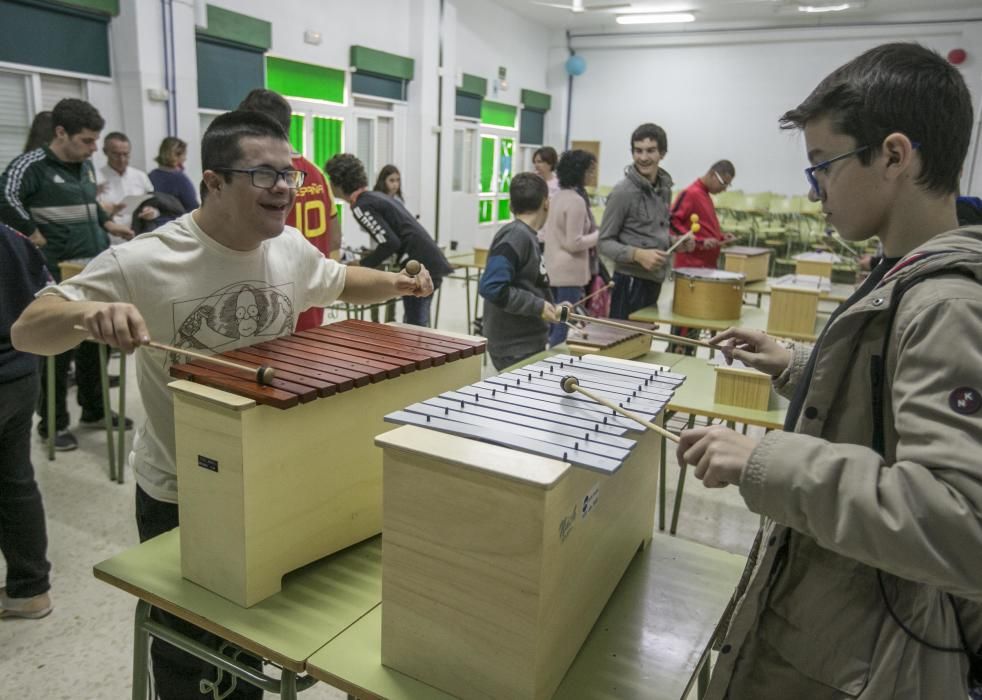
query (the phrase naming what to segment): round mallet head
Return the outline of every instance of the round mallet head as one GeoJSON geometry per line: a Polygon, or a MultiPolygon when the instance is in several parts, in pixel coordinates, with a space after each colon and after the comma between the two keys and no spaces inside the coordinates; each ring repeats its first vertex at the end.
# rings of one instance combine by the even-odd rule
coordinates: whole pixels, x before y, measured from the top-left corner
{"type": "Polygon", "coordinates": [[[256,372],[256,380],[260,385],[269,386],[275,377],[275,369],[267,365],[261,365],[256,372]]]}
{"type": "Polygon", "coordinates": [[[696,224],[699,220],[699,216],[697,213],[693,213],[690,217],[690,220],[692,224],[696,224]]]}
{"type": "Polygon", "coordinates": [[[693,223],[690,230],[692,234],[698,233],[701,229],[701,225],[698,223],[693,223]]]}
{"type": "Polygon", "coordinates": [[[569,318],[570,311],[570,307],[565,305],[561,305],[559,313],[559,322],[564,324],[568,322],[569,318]]]}
{"type": "Polygon", "coordinates": [[[420,263],[416,260],[409,260],[406,264],[404,269],[406,273],[411,276],[415,276],[421,272],[422,267],[420,263]]]}
{"type": "Polygon", "coordinates": [[[564,392],[571,394],[575,392],[578,385],[578,381],[576,377],[571,375],[567,375],[561,380],[560,385],[564,392]]]}

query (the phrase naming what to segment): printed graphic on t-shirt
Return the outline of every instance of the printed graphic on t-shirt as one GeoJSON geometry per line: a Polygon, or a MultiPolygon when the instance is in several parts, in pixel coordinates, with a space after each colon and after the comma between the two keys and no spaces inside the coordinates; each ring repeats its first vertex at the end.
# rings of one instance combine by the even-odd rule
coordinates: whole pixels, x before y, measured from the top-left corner
{"type": "MultiPolygon", "coordinates": [[[[259,343],[264,339],[272,339],[293,331],[295,318],[292,301],[292,283],[273,286],[261,281],[241,281],[229,285],[206,297],[174,303],[173,309],[176,331],[173,346],[215,352],[240,346],[243,339],[249,339],[249,344],[259,343]]],[[[179,361],[175,356],[171,361],[179,361]]]]}

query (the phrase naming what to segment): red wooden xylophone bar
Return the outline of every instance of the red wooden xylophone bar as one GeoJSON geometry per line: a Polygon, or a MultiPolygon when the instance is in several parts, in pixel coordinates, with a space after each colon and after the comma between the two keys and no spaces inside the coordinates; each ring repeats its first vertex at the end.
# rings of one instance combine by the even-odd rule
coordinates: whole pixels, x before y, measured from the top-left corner
{"type": "Polygon", "coordinates": [[[172,377],[188,380],[250,398],[261,404],[283,409],[415,371],[441,365],[484,352],[485,342],[449,336],[415,327],[409,328],[355,320],[347,320],[230,351],[216,355],[242,364],[267,365],[275,369],[275,378],[266,386],[258,384],[247,372],[196,360],[172,366],[170,372],[172,377]]]}

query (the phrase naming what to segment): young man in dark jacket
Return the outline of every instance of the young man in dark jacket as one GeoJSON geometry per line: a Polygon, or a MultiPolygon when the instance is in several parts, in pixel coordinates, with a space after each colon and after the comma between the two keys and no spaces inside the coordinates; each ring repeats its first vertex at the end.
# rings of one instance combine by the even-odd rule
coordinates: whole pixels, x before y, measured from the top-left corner
{"type": "MultiPolygon", "coordinates": [[[[439,288],[443,278],[451,273],[453,269],[430,235],[399,201],[383,193],[369,190],[366,172],[360,160],[352,154],[339,154],[329,160],[324,169],[328,176],[335,196],[347,202],[351,207],[353,216],[378,245],[358,263],[365,267],[379,267],[388,258],[395,255],[400,267],[410,260],[416,260],[428,268],[435,289],[439,288]]],[[[422,297],[403,297],[405,323],[429,327],[432,296],[422,297]]]]}
{"type": "Polygon", "coordinates": [[[532,173],[523,173],[513,177],[510,188],[510,206],[516,220],[499,229],[492,242],[486,268],[481,278],[479,293],[485,298],[484,333],[488,340],[488,352],[496,369],[501,370],[545,349],[550,322],[558,322],[557,308],[553,305],[549,279],[541,256],[537,233],[545,222],[549,206],[548,186],[542,178],[532,173]]]}

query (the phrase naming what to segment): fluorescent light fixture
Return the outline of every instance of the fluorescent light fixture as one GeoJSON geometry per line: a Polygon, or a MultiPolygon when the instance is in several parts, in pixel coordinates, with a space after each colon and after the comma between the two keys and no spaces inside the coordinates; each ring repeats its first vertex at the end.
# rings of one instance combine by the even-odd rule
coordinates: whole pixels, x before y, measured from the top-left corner
{"type": "Polygon", "coordinates": [[[837,12],[847,10],[855,7],[862,6],[855,3],[845,2],[840,4],[828,5],[798,5],[798,11],[804,13],[816,13],[837,12]]]}
{"type": "Polygon", "coordinates": [[[616,19],[616,23],[625,25],[642,24],[685,23],[695,21],[695,15],[689,12],[679,12],[677,13],[639,14],[618,15],[616,19]]]}

